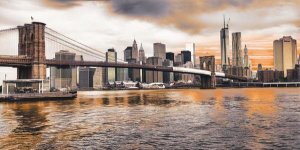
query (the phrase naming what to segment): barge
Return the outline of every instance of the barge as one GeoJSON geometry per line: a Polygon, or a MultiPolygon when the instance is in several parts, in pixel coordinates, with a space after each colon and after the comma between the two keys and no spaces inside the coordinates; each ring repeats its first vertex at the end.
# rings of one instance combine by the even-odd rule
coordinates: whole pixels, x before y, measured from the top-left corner
{"type": "Polygon", "coordinates": [[[77,97],[77,93],[61,92],[50,92],[46,93],[30,93],[16,94],[0,95],[0,102],[9,102],[26,101],[37,101],[54,100],[71,100],[76,98],[77,97]]]}

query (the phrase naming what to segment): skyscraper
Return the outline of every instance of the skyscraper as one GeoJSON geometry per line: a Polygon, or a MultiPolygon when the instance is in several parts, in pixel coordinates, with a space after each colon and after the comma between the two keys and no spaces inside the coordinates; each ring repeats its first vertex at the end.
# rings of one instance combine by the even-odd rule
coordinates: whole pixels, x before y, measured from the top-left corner
{"type": "Polygon", "coordinates": [[[223,66],[225,65],[229,65],[228,59],[229,55],[228,56],[229,48],[229,32],[228,23],[226,28],[225,23],[225,17],[224,19],[224,26],[221,30],[220,33],[220,37],[221,53],[221,65],[223,66]]]}
{"type": "Polygon", "coordinates": [[[245,44],[244,51],[244,67],[246,67],[250,68],[250,66],[249,59],[247,46],[245,44]]]}
{"type": "Polygon", "coordinates": [[[154,57],[157,57],[162,59],[163,61],[166,57],[166,45],[161,43],[155,43],[153,44],[154,50],[154,57]]]}
{"type": "Polygon", "coordinates": [[[190,55],[192,56],[191,59],[191,61],[195,67],[196,61],[196,55],[195,48],[196,50],[195,45],[195,43],[187,43],[186,46],[186,50],[188,50],[193,53],[190,55]]]}
{"type": "Polygon", "coordinates": [[[243,55],[243,51],[241,47],[241,32],[235,32],[237,33],[232,33],[232,65],[235,66],[239,67],[243,67],[243,60],[244,56],[243,55]]]}
{"type": "Polygon", "coordinates": [[[142,44],[141,45],[139,51],[139,61],[143,62],[141,63],[146,63],[146,59],[144,50],[142,44]]]}
{"type": "Polygon", "coordinates": [[[139,53],[137,52],[139,52],[137,44],[135,39],[134,39],[132,47],[132,57],[134,60],[135,58],[137,62],[139,59],[139,53]]]}
{"type": "Polygon", "coordinates": [[[174,53],[172,52],[167,52],[166,55],[166,59],[170,60],[174,62],[174,53]]]}
{"type": "Polygon", "coordinates": [[[274,59],[274,66],[275,70],[282,71],[284,71],[284,77],[288,76],[287,75],[287,70],[290,69],[294,69],[294,67],[297,62],[297,41],[290,36],[284,36],[284,37],[274,41],[273,43],[274,59]]]}
{"type": "Polygon", "coordinates": [[[185,51],[181,51],[182,60],[183,64],[188,63],[186,62],[191,62],[191,52],[187,50],[183,50],[185,51]]]}
{"type": "Polygon", "coordinates": [[[133,47],[129,46],[124,50],[124,61],[127,61],[132,59],[132,48],[133,47]]]}
{"type": "MultiPolygon", "coordinates": [[[[116,81],[116,68],[112,68],[108,67],[110,68],[106,68],[106,78],[105,82],[112,82],[116,81]]],[[[108,51],[106,53],[106,62],[117,62],[117,51],[116,53],[115,49],[111,48],[112,49],[108,49],[108,51]]]]}

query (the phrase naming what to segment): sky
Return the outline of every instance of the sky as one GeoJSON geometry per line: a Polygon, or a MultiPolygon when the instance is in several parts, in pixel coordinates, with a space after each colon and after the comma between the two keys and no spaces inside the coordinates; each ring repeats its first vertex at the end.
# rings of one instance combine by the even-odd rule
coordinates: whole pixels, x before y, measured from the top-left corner
{"type": "MultiPolygon", "coordinates": [[[[251,61],[255,69],[258,63],[262,63],[265,68],[273,68],[273,41],[284,36],[291,36],[297,40],[300,38],[300,0],[194,0],[86,0],[0,0],[0,29],[4,29],[31,22],[31,15],[37,21],[44,22],[49,27],[74,39],[101,51],[105,51],[109,48],[115,48],[118,53],[118,58],[123,58],[123,51],[128,45],[129,47],[135,38],[139,45],[142,43],[147,56],[153,56],[153,43],[157,42],[161,42],[167,45],[167,51],[178,53],[185,48],[185,43],[196,43],[196,56],[215,55],[218,63],[220,58],[220,30],[223,25],[223,16],[226,15],[226,21],[229,25],[230,34],[234,32],[242,32],[242,45],[247,44],[251,61]]],[[[0,80],[3,79],[4,74],[8,73],[9,78],[15,78],[16,70],[6,69],[0,69],[0,80]]],[[[0,54],[7,54],[9,51],[1,49],[0,54]]]]}

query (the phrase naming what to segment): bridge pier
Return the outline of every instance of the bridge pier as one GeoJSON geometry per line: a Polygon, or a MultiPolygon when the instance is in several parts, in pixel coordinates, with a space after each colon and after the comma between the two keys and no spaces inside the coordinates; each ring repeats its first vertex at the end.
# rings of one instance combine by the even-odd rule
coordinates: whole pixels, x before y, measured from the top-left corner
{"type": "Polygon", "coordinates": [[[215,57],[213,56],[202,56],[204,57],[200,57],[200,69],[211,71],[211,76],[206,76],[202,75],[201,78],[201,88],[204,89],[212,89],[216,88],[216,84],[215,69],[215,57]]]}
{"type": "Polygon", "coordinates": [[[215,89],[216,87],[216,79],[215,75],[211,75],[213,76],[201,76],[201,89],[215,89]]]}

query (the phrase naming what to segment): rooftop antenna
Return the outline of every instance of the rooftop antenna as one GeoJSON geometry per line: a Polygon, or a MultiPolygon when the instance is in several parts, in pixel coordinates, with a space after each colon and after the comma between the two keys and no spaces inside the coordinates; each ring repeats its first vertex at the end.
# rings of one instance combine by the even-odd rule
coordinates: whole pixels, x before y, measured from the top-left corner
{"type": "Polygon", "coordinates": [[[229,17],[227,24],[227,28],[229,28],[229,25],[230,19],[229,17]]]}
{"type": "Polygon", "coordinates": [[[224,27],[225,30],[225,14],[223,14],[224,27]]]}

